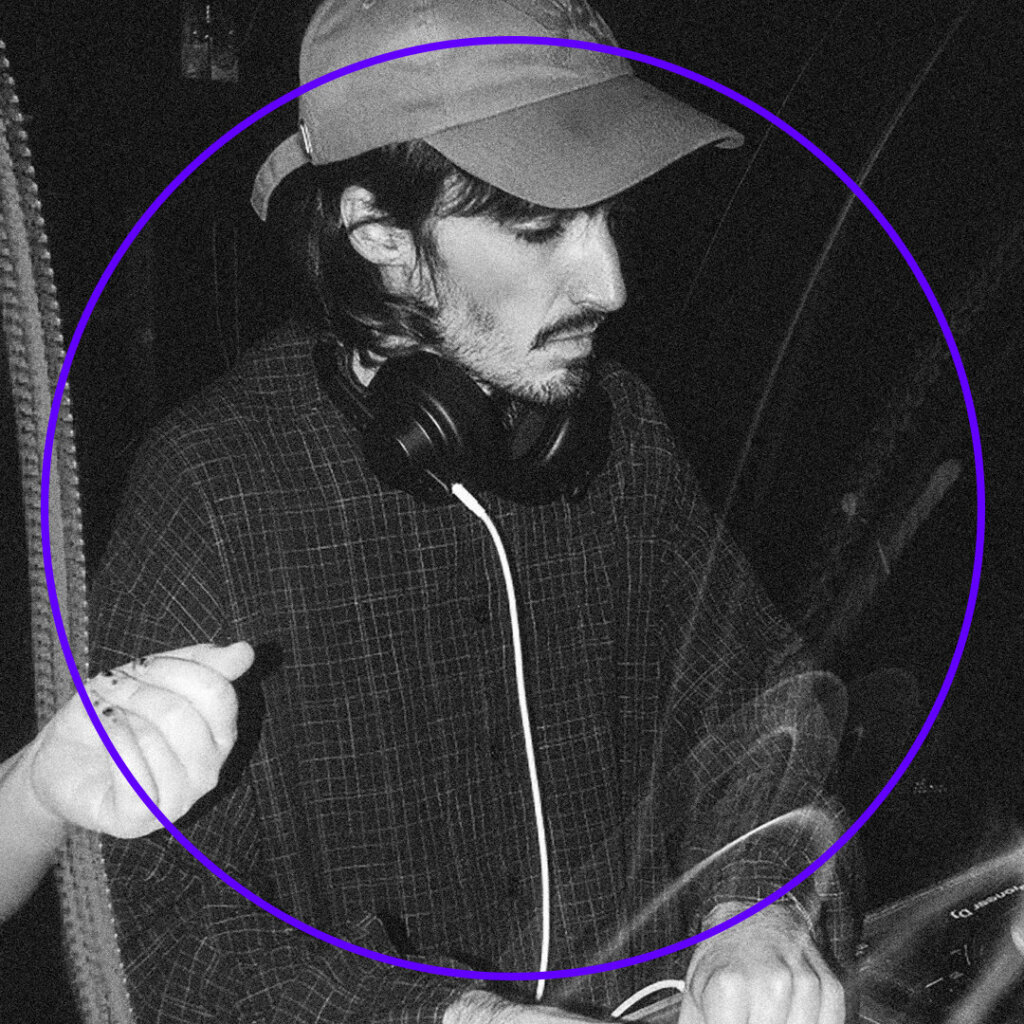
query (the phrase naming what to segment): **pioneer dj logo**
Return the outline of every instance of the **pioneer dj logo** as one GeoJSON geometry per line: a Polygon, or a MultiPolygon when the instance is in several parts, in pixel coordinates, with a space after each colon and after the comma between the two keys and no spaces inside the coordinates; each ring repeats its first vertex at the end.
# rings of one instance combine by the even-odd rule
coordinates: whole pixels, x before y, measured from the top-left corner
{"type": "Polygon", "coordinates": [[[587,40],[613,46],[618,45],[604,20],[583,0],[505,0],[510,4],[559,37],[580,40],[587,40]]]}

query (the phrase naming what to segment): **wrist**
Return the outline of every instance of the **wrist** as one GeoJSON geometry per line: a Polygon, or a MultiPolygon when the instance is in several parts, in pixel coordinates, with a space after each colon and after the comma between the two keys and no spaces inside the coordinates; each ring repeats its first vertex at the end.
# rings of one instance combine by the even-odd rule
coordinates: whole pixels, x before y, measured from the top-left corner
{"type": "Polygon", "coordinates": [[[37,743],[33,741],[0,766],[0,790],[5,798],[1,801],[21,824],[22,831],[50,841],[55,845],[63,839],[68,823],[45,803],[38,792],[33,780],[33,770],[37,743]]]}
{"type": "Polygon", "coordinates": [[[734,917],[752,905],[752,901],[728,900],[717,904],[703,917],[700,927],[702,931],[716,926],[734,917]]]}
{"type": "MultiPolygon", "coordinates": [[[[809,937],[813,936],[813,924],[806,911],[798,901],[790,895],[766,906],[740,923],[740,927],[750,924],[759,924],[781,930],[789,934],[809,937]]],[[[755,904],[753,900],[729,900],[716,905],[704,918],[701,925],[701,930],[706,930],[729,920],[755,904]]]]}
{"type": "Polygon", "coordinates": [[[31,786],[30,773],[32,745],[0,765],[0,924],[17,911],[28,899],[54,861],[65,834],[65,825],[40,804],[31,786]]]}
{"type": "Polygon", "coordinates": [[[466,990],[452,1003],[446,1009],[443,1016],[443,1024],[513,1024],[519,1006],[483,988],[472,988],[466,990]]]}

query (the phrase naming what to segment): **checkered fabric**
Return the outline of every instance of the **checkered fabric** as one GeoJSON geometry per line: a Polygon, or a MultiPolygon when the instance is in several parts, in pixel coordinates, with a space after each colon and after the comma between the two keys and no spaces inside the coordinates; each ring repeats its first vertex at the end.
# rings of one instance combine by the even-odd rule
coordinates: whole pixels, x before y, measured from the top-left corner
{"type": "MultiPolygon", "coordinates": [[[[184,832],[224,870],[279,908],[337,937],[428,964],[505,971],[535,971],[539,946],[539,870],[505,599],[498,560],[483,526],[460,505],[429,505],[379,484],[364,466],[354,426],[320,391],[312,362],[312,333],[293,325],[271,337],[232,373],[170,419],[143,448],[93,598],[96,666],[193,642],[247,639],[258,647],[258,665],[242,684],[241,738],[217,791],[185,820],[184,832]]],[[[706,510],[647,390],[619,367],[603,366],[597,378],[614,405],[613,456],[582,500],[529,507],[480,494],[507,543],[520,599],[529,697],[550,838],[553,885],[553,969],[605,962],[678,942],[717,900],[768,895],[821,851],[823,831],[796,814],[735,848],[688,881],[679,877],[713,850],[762,821],[819,800],[818,788],[834,748],[827,678],[792,669],[796,639],[774,616],[747,567],[706,510]]],[[[106,843],[114,900],[135,1011],[144,1022],[435,1022],[470,982],[388,966],[309,937],[256,908],[205,870],[164,833],[143,840],[106,843]]],[[[604,1014],[624,995],[656,977],[680,976],[685,961],[671,956],[632,968],[551,983],[548,1000],[604,1014]]],[[[850,945],[839,881],[831,875],[801,897],[803,910],[835,947],[850,945]]],[[[813,820],[832,840],[836,820],[828,810],[813,820]]],[[[495,988],[528,999],[529,982],[495,988]]]]}

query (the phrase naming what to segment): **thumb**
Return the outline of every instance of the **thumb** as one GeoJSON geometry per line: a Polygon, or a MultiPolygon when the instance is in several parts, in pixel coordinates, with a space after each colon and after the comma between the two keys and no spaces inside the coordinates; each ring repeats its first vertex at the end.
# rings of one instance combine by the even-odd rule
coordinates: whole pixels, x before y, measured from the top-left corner
{"type": "Polygon", "coordinates": [[[209,668],[231,681],[245,673],[253,664],[255,653],[251,645],[243,641],[224,646],[217,646],[210,644],[200,644],[166,652],[159,657],[164,657],[196,662],[209,668]]]}

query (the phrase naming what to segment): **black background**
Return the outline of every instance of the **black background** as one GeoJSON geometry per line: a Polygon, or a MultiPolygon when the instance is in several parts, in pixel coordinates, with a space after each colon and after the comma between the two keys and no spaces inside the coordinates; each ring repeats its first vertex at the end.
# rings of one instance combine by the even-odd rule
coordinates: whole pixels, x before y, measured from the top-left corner
{"type": "MultiPolygon", "coordinates": [[[[946,676],[963,617],[973,559],[977,495],[967,416],[948,352],[932,357],[939,330],[917,283],[876,222],[811,155],[747,108],[669,73],[641,66],[640,72],[740,128],[748,139],[741,151],[702,153],[638,190],[636,222],[622,253],[632,302],[606,330],[604,350],[642,373],[659,395],[681,444],[776,600],[797,622],[805,618],[844,519],[842,496],[860,493],[855,553],[863,557],[893,508],[905,508],[941,461],[959,459],[963,472],[913,539],[851,632],[827,659],[850,685],[852,720],[867,737],[835,779],[856,815],[895,768],[946,676]],[[761,401],[765,404],[738,477],[736,470],[761,401]]],[[[810,138],[859,181],[909,246],[950,319],[978,409],[988,505],[984,575],[970,639],[946,707],[915,765],[863,834],[872,907],[982,859],[1018,834],[1022,810],[1021,589],[1021,290],[1024,242],[1022,16],[1014,3],[816,0],[658,3],[606,0],[598,5],[623,46],[689,67],[765,106],[810,138]]],[[[28,124],[68,337],[111,255],[149,202],[194,155],[244,116],[291,87],[308,3],[237,2],[242,39],[239,85],[198,85],[178,77],[178,5],[18,0],[0,13],[0,28],[28,124]]],[[[90,563],[96,564],[137,438],[169,407],[229,365],[257,334],[288,286],[247,205],[250,182],[261,158],[294,124],[291,108],[254,127],[189,179],[129,252],[92,316],[72,369],[90,563]]],[[[2,932],[0,973],[20,987],[2,1020],[74,1020],[59,974],[51,893],[46,891],[2,932]]],[[[20,577],[24,558],[13,447],[4,442],[3,519],[4,593],[5,722],[0,751],[7,755],[30,735],[30,682],[20,577]]]]}

